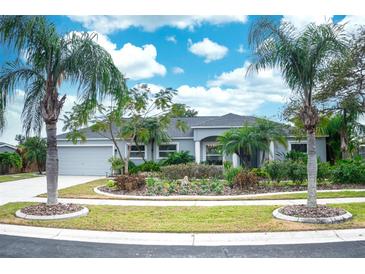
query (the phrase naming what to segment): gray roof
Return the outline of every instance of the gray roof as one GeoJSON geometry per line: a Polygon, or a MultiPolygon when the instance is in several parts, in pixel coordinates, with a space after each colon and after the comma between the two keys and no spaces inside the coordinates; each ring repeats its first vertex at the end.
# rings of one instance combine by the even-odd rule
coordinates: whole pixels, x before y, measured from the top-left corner
{"type": "MultiPolygon", "coordinates": [[[[256,118],[252,116],[243,116],[231,113],[221,116],[203,116],[189,117],[173,118],[170,125],[167,130],[168,135],[172,138],[187,137],[193,137],[193,128],[197,128],[202,127],[207,128],[224,127],[228,128],[241,126],[245,124],[253,124],[256,120],[256,118]],[[176,124],[178,120],[185,122],[189,128],[184,132],[180,130],[181,129],[176,128],[176,124]]],[[[104,138],[98,133],[92,132],[90,128],[85,128],[80,130],[86,134],[87,138],[104,138]]],[[[67,133],[64,133],[57,136],[58,139],[66,138],[67,133]]]]}
{"type": "Polygon", "coordinates": [[[7,146],[15,149],[17,147],[15,146],[7,143],[1,142],[0,142],[0,146],[7,146]]]}

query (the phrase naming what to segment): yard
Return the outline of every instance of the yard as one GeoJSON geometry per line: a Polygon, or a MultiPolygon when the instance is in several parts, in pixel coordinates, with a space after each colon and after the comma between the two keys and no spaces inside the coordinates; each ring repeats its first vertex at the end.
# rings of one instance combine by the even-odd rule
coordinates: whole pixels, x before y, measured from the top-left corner
{"type": "Polygon", "coordinates": [[[353,214],[354,218],[347,222],[339,224],[327,225],[317,225],[289,222],[277,220],[272,217],[272,211],[278,206],[228,206],[206,207],[153,207],[113,206],[95,206],[87,205],[90,210],[89,216],[59,221],[29,221],[17,218],[14,215],[15,211],[32,203],[10,203],[0,207],[0,223],[22,225],[63,228],[114,231],[155,232],[230,232],[259,232],[313,230],[334,229],[357,228],[365,227],[365,203],[347,204],[335,205],[349,211],[353,214]]]}
{"type": "Polygon", "coordinates": [[[14,174],[0,175],[0,183],[8,182],[13,181],[19,180],[32,178],[39,177],[40,175],[36,173],[20,173],[18,174],[14,174]]]}

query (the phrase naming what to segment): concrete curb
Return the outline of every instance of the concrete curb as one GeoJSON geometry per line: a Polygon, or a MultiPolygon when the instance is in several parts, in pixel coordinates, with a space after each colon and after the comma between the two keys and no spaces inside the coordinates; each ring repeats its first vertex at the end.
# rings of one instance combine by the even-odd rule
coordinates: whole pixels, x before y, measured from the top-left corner
{"type": "Polygon", "coordinates": [[[333,217],[309,218],[311,217],[299,217],[291,216],[280,213],[280,209],[284,208],[282,207],[273,211],[273,216],[278,219],[295,222],[307,223],[316,224],[331,224],[343,222],[351,219],[352,218],[352,214],[346,211],[346,213],[342,215],[333,217]]]}
{"type": "Polygon", "coordinates": [[[78,217],[87,216],[89,212],[88,208],[84,207],[83,206],[82,210],[75,212],[66,214],[54,215],[47,216],[33,215],[28,215],[21,212],[21,210],[17,210],[15,214],[17,216],[16,217],[29,220],[57,220],[74,218],[78,217]]]}
{"type": "Polygon", "coordinates": [[[165,246],[169,245],[188,246],[212,246],[267,245],[300,244],[337,242],[352,241],[365,241],[365,229],[328,230],[310,231],[284,232],[237,233],[147,233],[125,232],[101,231],[80,230],[38,227],[0,224],[0,234],[6,235],[59,240],[104,243],[123,244],[146,245],[158,245],[165,246]]]}
{"type": "MultiPolygon", "coordinates": [[[[123,199],[127,200],[158,200],[162,201],[167,200],[165,201],[172,200],[178,200],[182,199],[185,200],[200,201],[198,200],[207,201],[218,201],[220,200],[225,201],[249,198],[271,196],[271,195],[294,194],[305,193],[308,191],[298,191],[278,192],[274,192],[254,194],[230,195],[184,195],[162,196],[147,196],[131,195],[127,195],[115,194],[101,191],[97,188],[104,186],[105,185],[101,185],[94,188],[94,192],[101,195],[123,199]]],[[[316,191],[320,193],[346,191],[365,192],[365,189],[339,189],[337,190],[322,190],[316,191]]]]}

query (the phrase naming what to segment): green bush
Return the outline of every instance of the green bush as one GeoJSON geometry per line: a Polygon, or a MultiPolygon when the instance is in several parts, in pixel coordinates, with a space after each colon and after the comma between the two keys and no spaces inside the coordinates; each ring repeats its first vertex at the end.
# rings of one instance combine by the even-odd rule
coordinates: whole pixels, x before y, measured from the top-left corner
{"type": "Polygon", "coordinates": [[[113,180],[108,180],[106,184],[107,187],[110,188],[116,188],[116,182],[113,180]]]}
{"type": "Polygon", "coordinates": [[[242,168],[240,167],[236,167],[238,168],[231,168],[225,171],[224,173],[224,177],[227,181],[229,186],[232,187],[233,187],[234,181],[234,179],[241,170],[242,172],[242,168]]]}
{"type": "Polygon", "coordinates": [[[307,168],[306,163],[300,160],[295,161],[293,160],[286,160],[282,162],[285,166],[285,173],[287,174],[283,175],[288,179],[294,182],[297,182],[301,183],[305,181],[307,177],[307,168]]]}
{"type": "Polygon", "coordinates": [[[223,178],[223,166],[205,165],[193,163],[187,163],[189,164],[184,164],[165,166],[161,167],[161,176],[166,179],[173,180],[182,179],[187,175],[189,179],[198,179],[219,178],[223,178]]]}
{"type": "Polygon", "coordinates": [[[265,179],[269,178],[269,176],[267,172],[262,168],[252,168],[251,171],[252,172],[260,179],[265,179]]]}
{"type": "Polygon", "coordinates": [[[114,171],[118,174],[121,174],[122,172],[122,168],[123,170],[124,163],[122,159],[118,157],[112,157],[108,160],[110,164],[111,162],[111,167],[113,171],[114,171]]]}
{"type": "Polygon", "coordinates": [[[129,174],[134,174],[138,173],[139,170],[137,166],[133,161],[129,160],[128,163],[128,168],[129,174]]]}
{"type": "Polygon", "coordinates": [[[307,163],[307,154],[303,152],[292,150],[285,154],[285,158],[286,160],[301,161],[305,163],[307,163]]]}
{"type": "Polygon", "coordinates": [[[233,166],[232,162],[230,161],[224,161],[223,164],[224,170],[226,171],[232,168],[233,166]]]}
{"type": "Polygon", "coordinates": [[[147,161],[142,164],[138,166],[138,170],[142,172],[156,172],[160,171],[160,165],[157,163],[153,161],[147,161]]]}
{"type": "Polygon", "coordinates": [[[171,165],[176,165],[189,163],[194,161],[194,157],[191,155],[190,155],[188,151],[180,151],[178,152],[174,152],[169,154],[167,159],[161,161],[161,164],[166,166],[171,165]]]}
{"type": "Polygon", "coordinates": [[[284,162],[284,161],[275,160],[273,161],[265,162],[264,169],[269,176],[269,178],[273,181],[280,182],[280,181],[285,179],[286,175],[286,166],[284,162]]]}
{"type": "Polygon", "coordinates": [[[318,166],[317,177],[318,181],[322,182],[327,179],[330,179],[332,174],[332,168],[329,162],[318,162],[318,166]]]}
{"type": "Polygon", "coordinates": [[[355,159],[357,160],[342,160],[337,162],[334,166],[332,172],[332,181],[335,183],[360,183],[365,183],[365,162],[362,160],[355,159]]]}
{"type": "Polygon", "coordinates": [[[234,186],[239,188],[242,189],[247,189],[252,188],[257,186],[258,182],[258,178],[255,173],[252,172],[248,170],[242,170],[235,176],[234,181],[234,186]]]}
{"type": "Polygon", "coordinates": [[[0,153],[0,170],[1,174],[4,174],[9,173],[10,168],[21,168],[22,166],[22,160],[19,154],[18,153],[2,152],[4,153],[0,153]]]}

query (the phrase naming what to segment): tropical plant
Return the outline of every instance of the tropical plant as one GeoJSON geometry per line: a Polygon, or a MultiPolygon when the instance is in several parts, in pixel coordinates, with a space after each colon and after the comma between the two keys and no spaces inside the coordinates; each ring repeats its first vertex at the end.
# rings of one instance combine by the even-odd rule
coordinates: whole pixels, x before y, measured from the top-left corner
{"type": "Polygon", "coordinates": [[[356,142],[365,132],[365,127],[359,121],[360,116],[365,113],[365,93],[364,89],[365,81],[365,27],[361,26],[349,39],[349,51],[347,55],[342,58],[338,58],[333,60],[328,68],[321,73],[321,82],[320,91],[317,97],[324,105],[326,112],[333,113],[332,126],[335,126],[339,136],[341,155],[343,160],[349,158],[356,148],[356,142]]]}
{"type": "Polygon", "coordinates": [[[21,168],[22,164],[22,161],[20,155],[16,153],[4,152],[2,153],[0,153],[0,172],[1,174],[5,174],[9,173],[9,169],[12,168],[21,168]]]}
{"type": "Polygon", "coordinates": [[[58,203],[58,174],[57,131],[57,124],[61,110],[66,100],[66,95],[60,96],[59,90],[64,82],[78,84],[78,94],[85,108],[89,111],[93,110],[98,100],[102,98],[107,94],[112,93],[118,96],[124,88],[124,78],[115,65],[109,53],[95,42],[96,34],[92,33],[79,33],[59,34],[54,25],[50,23],[42,16],[0,16],[0,42],[4,45],[15,50],[16,60],[5,64],[0,71],[0,128],[3,129],[5,125],[5,111],[11,99],[18,89],[24,88],[25,94],[25,100],[22,115],[23,126],[27,134],[32,130],[39,135],[44,121],[46,126],[47,144],[46,174],[47,178],[47,205],[53,205],[58,203]]]}
{"type": "Polygon", "coordinates": [[[110,157],[112,158],[108,158],[110,159],[108,160],[111,165],[112,170],[116,172],[117,174],[121,174],[123,172],[121,172],[123,168],[124,164],[123,160],[121,158],[117,157],[110,157]]]}
{"type": "Polygon", "coordinates": [[[162,160],[161,163],[163,165],[173,165],[184,164],[189,163],[194,161],[194,157],[191,155],[190,155],[189,151],[179,151],[177,152],[169,153],[167,159],[162,160]]]}
{"type": "Polygon", "coordinates": [[[309,24],[302,30],[297,30],[290,22],[275,22],[266,18],[262,18],[254,23],[251,28],[249,35],[249,44],[253,49],[254,57],[253,62],[248,69],[248,73],[270,68],[276,68],[280,70],[283,78],[286,83],[293,92],[292,101],[289,116],[295,116],[300,117],[302,121],[307,134],[308,158],[308,192],[307,207],[317,207],[317,159],[315,141],[316,141],[315,132],[319,118],[315,100],[313,95],[316,91],[317,86],[320,73],[328,64],[331,60],[342,55],[346,50],[346,41],[342,26],[329,23],[320,25],[309,24]]]}
{"type": "Polygon", "coordinates": [[[22,146],[23,146],[25,150],[25,154],[24,155],[28,162],[32,162],[36,163],[38,170],[39,174],[41,174],[44,169],[46,161],[47,149],[47,144],[46,140],[37,136],[33,137],[30,137],[26,138],[22,146]]]}

